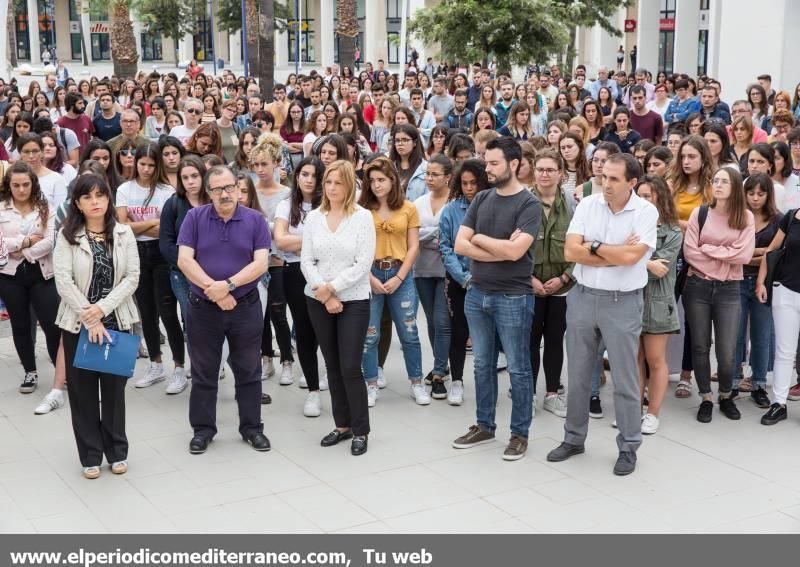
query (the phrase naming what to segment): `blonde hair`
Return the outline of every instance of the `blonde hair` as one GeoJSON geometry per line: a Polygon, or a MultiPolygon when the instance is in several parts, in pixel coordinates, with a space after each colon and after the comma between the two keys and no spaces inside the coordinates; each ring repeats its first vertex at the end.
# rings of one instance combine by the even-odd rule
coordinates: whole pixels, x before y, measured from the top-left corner
{"type": "Polygon", "coordinates": [[[279,134],[268,132],[260,136],[256,144],[251,151],[248,157],[251,163],[259,156],[266,155],[275,165],[281,162],[283,141],[279,134]]]}
{"type": "Polygon", "coordinates": [[[499,138],[500,134],[495,130],[491,130],[487,129],[477,131],[474,135],[474,139],[476,143],[485,144],[492,140],[499,138]]]}
{"type": "Polygon", "coordinates": [[[590,129],[588,121],[584,117],[580,116],[576,116],[569,121],[569,126],[576,126],[580,128],[583,132],[582,137],[584,142],[584,146],[588,146],[590,142],[590,129]]]}
{"type": "Polygon", "coordinates": [[[322,194],[321,203],[319,208],[321,212],[330,212],[330,202],[325,191],[325,184],[329,176],[334,172],[339,173],[342,181],[347,189],[347,193],[345,197],[344,204],[345,214],[350,215],[355,211],[356,203],[355,199],[356,191],[356,179],[355,170],[352,163],[346,160],[338,160],[331,163],[326,169],[322,181],[322,194]]]}

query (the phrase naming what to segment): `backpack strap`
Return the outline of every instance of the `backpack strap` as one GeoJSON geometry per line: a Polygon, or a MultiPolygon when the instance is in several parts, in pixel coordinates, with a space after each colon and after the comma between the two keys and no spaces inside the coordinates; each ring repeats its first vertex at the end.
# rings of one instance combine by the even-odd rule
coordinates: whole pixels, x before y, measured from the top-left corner
{"type": "Polygon", "coordinates": [[[703,228],[708,216],[709,209],[709,205],[700,205],[698,213],[698,221],[699,227],[698,236],[702,232],[703,228]]]}

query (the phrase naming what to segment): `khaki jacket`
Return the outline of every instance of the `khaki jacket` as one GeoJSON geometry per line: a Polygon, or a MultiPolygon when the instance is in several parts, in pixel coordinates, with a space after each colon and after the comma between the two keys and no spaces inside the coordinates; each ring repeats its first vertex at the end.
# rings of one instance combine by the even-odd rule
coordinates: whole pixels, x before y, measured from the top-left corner
{"type": "MultiPolygon", "coordinates": [[[[61,300],[55,324],[62,329],[72,333],[79,333],[81,326],[80,317],[84,309],[90,306],[87,296],[91,282],[93,271],[93,255],[85,231],[81,229],[77,234],[78,245],[71,245],[60,231],[58,235],[54,255],[55,281],[61,300]]],[[[140,266],[137,244],[133,233],[128,225],[117,224],[114,229],[114,238],[112,254],[114,271],[114,288],[108,296],[97,303],[105,316],[114,311],[120,330],[129,330],[140,318],[133,296],[139,284],[140,266]]]]}

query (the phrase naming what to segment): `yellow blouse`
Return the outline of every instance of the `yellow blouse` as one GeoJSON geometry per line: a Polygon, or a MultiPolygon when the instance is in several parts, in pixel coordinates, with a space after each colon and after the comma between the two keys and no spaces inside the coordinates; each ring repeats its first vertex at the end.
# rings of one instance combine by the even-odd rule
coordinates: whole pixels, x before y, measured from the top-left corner
{"type": "Polygon", "coordinates": [[[385,221],[378,214],[376,210],[371,210],[376,231],[376,244],[375,259],[385,259],[389,258],[403,261],[408,253],[407,238],[408,229],[420,227],[419,215],[415,205],[409,201],[405,201],[400,209],[394,211],[390,219],[385,221]]]}
{"type": "Polygon", "coordinates": [[[683,191],[675,194],[675,203],[679,219],[683,221],[688,221],[693,210],[699,207],[703,204],[703,193],[702,191],[695,194],[691,194],[686,191],[683,191]]]}

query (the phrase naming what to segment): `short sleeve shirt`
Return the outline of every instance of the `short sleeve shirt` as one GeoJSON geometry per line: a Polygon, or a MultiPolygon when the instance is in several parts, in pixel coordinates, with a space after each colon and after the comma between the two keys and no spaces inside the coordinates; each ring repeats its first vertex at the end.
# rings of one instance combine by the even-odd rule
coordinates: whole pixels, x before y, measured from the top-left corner
{"type": "Polygon", "coordinates": [[[416,206],[411,201],[404,201],[402,206],[394,212],[389,220],[383,220],[375,210],[371,211],[376,231],[376,259],[385,259],[389,258],[403,261],[408,253],[407,237],[408,229],[420,228],[420,220],[416,206]]]}
{"type": "MultiPolygon", "coordinates": [[[[305,216],[300,221],[296,227],[291,225],[290,215],[291,203],[290,199],[284,199],[278,203],[274,214],[275,219],[282,219],[286,221],[288,225],[288,234],[294,236],[302,236],[304,231],[305,219],[312,208],[312,204],[304,201],[301,206],[305,216]]],[[[283,252],[285,261],[291,263],[300,262],[300,257],[299,253],[289,252],[283,252]]]]}
{"type": "MultiPolygon", "coordinates": [[[[116,207],[126,207],[129,221],[138,222],[160,219],[162,210],[165,203],[174,193],[174,189],[170,185],[158,184],[151,198],[147,200],[151,190],[138,184],[134,179],[121,185],[117,190],[116,207]]],[[[137,241],[157,240],[157,238],[141,234],[136,236],[137,241]]]]}

